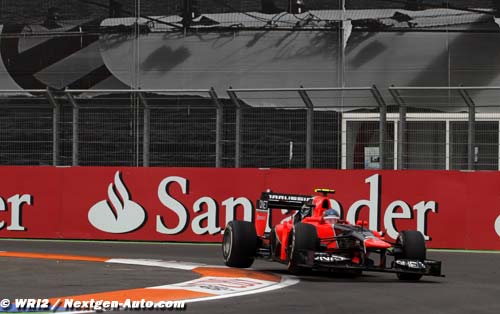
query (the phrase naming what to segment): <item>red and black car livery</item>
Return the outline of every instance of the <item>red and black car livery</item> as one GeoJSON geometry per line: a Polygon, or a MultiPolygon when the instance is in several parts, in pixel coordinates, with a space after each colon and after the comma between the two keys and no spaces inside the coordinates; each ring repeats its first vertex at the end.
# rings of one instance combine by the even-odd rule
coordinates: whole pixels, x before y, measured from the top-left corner
{"type": "Polygon", "coordinates": [[[367,221],[359,221],[355,224],[342,220],[338,212],[332,208],[328,194],[334,194],[332,189],[316,189],[316,196],[276,193],[269,191],[261,193],[261,197],[257,202],[256,223],[234,220],[228,223],[224,231],[222,247],[225,264],[232,267],[246,268],[251,266],[255,258],[262,258],[286,264],[289,271],[296,274],[309,270],[329,270],[344,271],[359,274],[363,271],[393,272],[402,280],[418,280],[424,275],[441,276],[441,261],[427,260],[424,236],[419,231],[409,230],[400,232],[396,242],[392,243],[383,237],[379,232],[367,229],[367,221]],[[266,232],[267,223],[273,221],[272,214],[275,209],[292,211],[294,214],[272,226],[270,232],[266,232]]]}

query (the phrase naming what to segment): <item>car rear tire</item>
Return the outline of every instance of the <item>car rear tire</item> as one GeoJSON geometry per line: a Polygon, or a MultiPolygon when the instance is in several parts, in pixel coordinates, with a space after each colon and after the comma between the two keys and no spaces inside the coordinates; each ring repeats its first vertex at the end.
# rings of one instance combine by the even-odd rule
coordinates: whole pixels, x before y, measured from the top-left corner
{"type": "MultiPolygon", "coordinates": [[[[424,261],[426,258],[426,251],[425,240],[423,236],[419,231],[411,230],[407,230],[399,233],[399,235],[397,239],[397,243],[401,246],[401,254],[395,257],[397,259],[406,259],[424,261]]],[[[400,280],[413,281],[417,281],[423,276],[420,274],[397,273],[397,275],[400,280]]]]}
{"type": "Polygon", "coordinates": [[[257,236],[254,224],[246,221],[234,220],[228,223],[224,231],[222,246],[224,260],[226,265],[231,267],[244,268],[250,267],[253,264],[257,247],[257,236]]]}
{"type": "Polygon", "coordinates": [[[316,251],[319,245],[319,240],[316,229],[313,225],[305,223],[298,223],[294,225],[294,229],[291,231],[289,240],[287,253],[288,257],[288,261],[287,268],[289,272],[296,275],[304,273],[311,270],[311,267],[303,266],[299,266],[299,264],[303,263],[304,259],[301,253],[303,250],[312,251],[316,251]]]}

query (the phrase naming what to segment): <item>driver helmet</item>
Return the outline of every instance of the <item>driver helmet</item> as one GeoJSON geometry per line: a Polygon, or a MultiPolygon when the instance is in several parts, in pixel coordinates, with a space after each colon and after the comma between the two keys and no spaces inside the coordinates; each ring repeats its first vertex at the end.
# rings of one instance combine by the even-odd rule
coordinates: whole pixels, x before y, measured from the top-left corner
{"type": "Polygon", "coordinates": [[[325,222],[329,224],[333,224],[337,223],[340,218],[338,212],[334,209],[331,208],[326,210],[323,213],[323,218],[325,222]]]}

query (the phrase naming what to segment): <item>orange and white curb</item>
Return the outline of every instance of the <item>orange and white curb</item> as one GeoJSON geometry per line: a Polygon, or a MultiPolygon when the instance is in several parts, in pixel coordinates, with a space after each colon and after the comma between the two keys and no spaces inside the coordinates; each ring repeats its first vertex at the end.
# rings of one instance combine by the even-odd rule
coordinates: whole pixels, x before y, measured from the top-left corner
{"type": "MultiPolygon", "coordinates": [[[[17,252],[0,252],[0,257],[34,258],[41,259],[98,262],[144,266],[149,266],[190,271],[200,274],[200,278],[184,282],[151,287],[130,289],[61,297],[49,299],[51,305],[63,299],[71,299],[75,301],[102,300],[116,301],[123,304],[127,299],[139,300],[143,299],[151,302],[174,301],[182,301],[186,303],[206,301],[255,294],[284,288],[300,282],[297,278],[289,276],[282,276],[249,269],[240,269],[184,262],[142,259],[124,259],[70,255],[17,252]]],[[[68,312],[64,313],[81,313],[90,311],[68,312]]]]}

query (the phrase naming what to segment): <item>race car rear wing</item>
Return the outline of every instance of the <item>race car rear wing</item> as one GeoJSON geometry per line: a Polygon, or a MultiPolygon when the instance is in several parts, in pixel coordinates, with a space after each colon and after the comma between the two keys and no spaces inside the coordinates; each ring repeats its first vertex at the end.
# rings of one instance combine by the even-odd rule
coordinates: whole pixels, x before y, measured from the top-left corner
{"type": "Polygon", "coordinates": [[[305,205],[312,206],[313,197],[309,195],[286,194],[270,192],[262,192],[261,197],[257,202],[257,207],[263,210],[276,209],[299,210],[305,205]]]}

